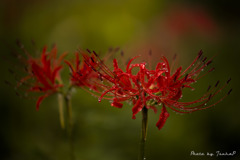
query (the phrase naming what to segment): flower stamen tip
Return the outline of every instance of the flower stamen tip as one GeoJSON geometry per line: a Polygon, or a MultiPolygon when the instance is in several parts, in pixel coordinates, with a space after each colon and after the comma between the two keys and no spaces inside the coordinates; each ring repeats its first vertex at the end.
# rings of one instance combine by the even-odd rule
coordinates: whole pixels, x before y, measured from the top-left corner
{"type": "Polygon", "coordinates": [[[227,94],[227,95],[231,95],[230,94],[232,91],[232,89],[230,89],[227,94]]]}
{"type": "Polygon", "coordinates": [[[229,78],[227,82],[228,85],[231,80],[231,78],[229,78]]]}

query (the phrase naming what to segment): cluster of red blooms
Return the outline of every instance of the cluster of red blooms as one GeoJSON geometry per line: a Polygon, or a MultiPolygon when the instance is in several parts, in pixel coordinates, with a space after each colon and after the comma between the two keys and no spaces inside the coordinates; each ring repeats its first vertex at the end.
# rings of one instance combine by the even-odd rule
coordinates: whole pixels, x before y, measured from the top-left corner
{"type": "Polygon", "coordinates": [[[207,67],[212,61],[212,59],[208,60],[203,55],[201,50],[198,55],[190,65],[190,66],[182,72],[182,66],[176,69],[175,73],[171,74],[170,66],[168,61],[165,57],[161,57],[161,62],[157,63],[156,68],[152,70],[147,69],[145,62],[133,64],[132,63],[138,56],[130,59],[126,66],[126,70],[125,71],[120,68],[116,59],[113,60],[113,72],[108,68],[95,52],[88,51],[91,55],[90,57],[91,61],[89,61],[89,56],[85,54],[82,54],[86,64],[96,73],[98,74],[98,80],[88,80],[95,86],[95,90],[90,94],[99,95],[99,103],[104,98],[112,101],[111,105],[118,108],[122,108],[124,101],[131,101],[133,105],[132,111],[133,115],[132,118],[135,119],[135,115],[145,107],[148,109],[153,109],[156,114],[157,110],[157,105],[162,105],[162,107],[159,120],[156,125],[160,130],[169,116],[166,107],[180,113],[189,113],[211,107],[222,101],[225,97],[231,93],[232,89],[225,95],[217,101],[212,103],[210,102],[216,94],[217,95],[230,82],[230,78],[222,87],[218,87],[219,82],[218,80],[214,87],[209,86],[206,93],[202,97],[190,102],[182,102],[178,100],[182,97],[182,90],[185,88],[192,88],[191,85],[209,72],[213,71],[215,68],[211,68],[207,73],[200,75],[201,71],[207,67]],[[133,74],[133,69],[137,70],[137,73],[133,74]],[[209,101],[209,105],[205,105],[208,103],[209,101]]]}
{"type": "Polygon", "coordinates": [[[94,59],[94,56],[92,55],[89,56],[83,52],[81,52],[82,56],[86,57],[85,58],[85,62],[88,62],[86,63],[81,63],[79,57],[79,52],[76,52],[75,55],[76,56],[75,63],[75,67],[73,67],[73,66],[70,62],[65,60],[65,62],[69,67],[71,71],[71,77],[70,79],[72,84],[81,87],[88,87],[96,90],[96,86],[91,83],[91,79],[96,79],[98,78],[98,74],[95,73],[89,65],[95,67],[96,64],[93,59],[94,59]]]}
{"type": "Polygon", "coordinates": [[[58,92],[59,88],[63,87],[63,84],[60,84],[61,79],[59,73],[62,68],[61,62],[66,55],[66,53],[63,53],[57,60],[57,49],[55,45],[52,50],[49,52],[47,52],[47,47],[45,46],[41,54],[41,58],[34,58],[26,52],[25,52],[29,58],[25,60],[25,61],[27,65],[25,69],[28,74],[26,77],[22,78],[18,84],[19,87],[22,84],[27,82],[30,87],[27,91],[34,92],[39,92],[43,94],[43,95],[38,98],[36,106],[37,110],[39,109],[40,104],[44,98],[45,98],[54,93],[58,92]]]}
{"type": "MultiPolygon", "coordinates": [[[[83,51],[76,52],[75,66],[68,61],[64,60],[71,70],[71,78],[70,78],[72,85],[81,87],[92,94],[99,97],[99,103],[103,98],[112,101],[111,106],[122,108],[124,101],[129,101],[133,103],[132,111],[133,115],[132,118],[135,119],[136,114],[144,108],[153,110],[157,114],[157,107],[161,106],[161,111],[159,119],[156,125],[161,130],[170,114],[167,111],[167,107],[179,113],[189,113],[211,107],[222,101],[225,97],[231,93],[232,89],[226,94],[216,101],[212,101],[213,97],[223,90],[230,81],[230,79],[223,85],[219,88],[219,80],[213,87],[209,86],[205,94],[194,101],[184,102],[179,101],[182,96],[182,92],[184,88],[192,88],[191,85],[206,74],[214,70],[214,68],[209,69],[205,74],[201,75],[201,71],[207,67],[212,61],[212,59],[208,60],[203,55],[202,51],[199,52],[197,56],[187,69],[182,72],[182,67],[177,68],[175,72],[171,74],[171,68],[167,59],[163,55],[160,62],[156,65],[155,69],[148,69],[145,62],[137,63],[132,62],[140,56],[130,59],[126,66],[125,70],[120,69],[116,59],[113,60],[113,70],[109,69],[104,62],[94,51],[86,50],[90,53],[88,54],[83,51]],[[80,62],[79,54],[81,54],[83,58],[83,63],[80,62]],[[85,89],[89,87],[92,91],[85,89]]],[[[45,93],[37,99],[37,110],[42,100],[51,94],[58,92],[58,89],[63,86],[58,80],[60,79],[59,72],[62,67],[61,62],[66,54],[62,54],[59,59],[56,59],[56,55],[57,51],[55,46],[48,54],[45,47],[41,55],[41,59],[33,59],[30,55],[27,62],[29,75],[21,80],[20,84],[30,79],[34,79],[34,82],[29,90],[31,91],[45,93]]]]}

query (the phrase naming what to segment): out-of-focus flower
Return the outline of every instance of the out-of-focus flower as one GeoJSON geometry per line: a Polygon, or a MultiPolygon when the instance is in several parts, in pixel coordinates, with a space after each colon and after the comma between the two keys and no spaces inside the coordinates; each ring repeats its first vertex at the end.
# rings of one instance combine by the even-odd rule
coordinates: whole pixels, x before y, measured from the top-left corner
{"type": "Polygon", "coordinates": [[[22,83],[27,83],[29,87],[27,91],[34,92],[39,92],[43,94],[39,97],[37,101],[36,108],[38,111],[41,101],[42,103],[43,99],[54,93],[58,92],[60,87],[63,87],[63,84],[60,83],[61,79],[59,73],[62,68],[61,62],[66,55],[66,53],[63,53],[57,60],[57,49],[55,45],[52,50],[49,52],[47,52],[47,47],[45,46],[41,54],[41,57],[37,58],[34,58],[26,52],[25,52],[29,58],[25,60],[26,65],[25,70],[26,70],[28,74],[26,77],[22,78],[18,84],[19,87],[22,83]]]}
{"type": "MultiPolygon", "coordinates": [[[[160,117],[156,125],[161,130],[170,114],[167,111],[167,107],[179,113],[189,113],[211,107],[223,100],[226,96],[230,94],[231,90],[226,94],[216,101],[212,101],[213,97],[223,90],[230,81],[230,78],[225,85],[218,88],[219,80],[214,87],[208,87],[207,92],[198,99],[188,102],[181,102],[180,99],[182,96],[182,90],[185,88],[189,88],[193,89],[191,85],[206,74],[214,70],[214,68],[209,69],[206,73],[201,75],[201,71],[207,67],[212,61],[212,59],[208,60],[202,54],[202,50],[186,70],[182,71],[182,67],[177,68],[175,72],[171,74],[171,68],[168,61],[165,57],[161,57],[161,61],[156,65],[155,69],[151,70],[146,68],[146,63],[144,62],[132,64],[133,61],[140,56],[136,56],[128,61],[125,71],[120,68],[116,59],[113,60],[113,72],[108,68],[98,56],[95,52],[93,52],[95,57],[93,61],[94,66],[90,63],[85,63],[99,75],[101,82],[95,81],[95,85],[99,88],[99,92],[91,92],[95,95],[99,95],[99,103],[103,98],[112,101],[111,105],[118,108],[122,108],[124,101],[131,101],[133,105],[132,111],[133,115],[132,119],[136,119],[135,115],[145,107],[148,109],[153,109],[156,114],[157,110],[157,107],[162,106],[160,117]]],[[[84,54],[84,58],[88,61],[88,59],[84,54]]]]}
{"type": "Polygon", "coordinates": [[[168,56],[180,51],[183,53],[188,53],[193,48],[199,47],[199,44],[213,47],[221,42],[221,37],[224,32],[221,30],[221,26],[208,9],[202,6],[198,5],[189,5],[184,3],[182,4],[177,4],[171,5],[167,7],[156,18],[153,22],[152,27],[148,29],[146,33],[141,35],[141,37],[136,37],[132,42],[131,47],[126,48],[128,51],[128,53],[136,53],[140,54],[144,56],[148,52],[149,48],[151,48],[153,55],[152,57],[156,58],[160,55],[164,55],[168,56]]]}
{"type": "Polygon", "coordinates": [[[93,69],[96,65],[95,60],[93,59],[95,59],[94,55],[90,55],[90,56],[82,51],[80,51],[84,57],[84,59],[85,63],[81,63],[80,59],[79,58],[79,52],[76,52],[75,55],[76,59],[75,60],[75,68],[70,62],[65,60],[65,62],[69,67],[71,71],[71,78],[70,78],[72,85],[75,85],[81,87],[85,87],[85,86],[96,90],[96,86],[93,84],[91,79],[94,78],[98,78],[98,74],[97,73],[93,71],[93,69]],[[90,67],[91,66],[93,67],[90,67]]]}
{"type": "Polygon", "coordinates": [[[163,20],[163,25],[167,25],[165,26],[169,31],[171,33],[176,35],[174,36],[185,36],[189,34],[203,34],[203,36],[216,36],[217,31],[218,27],[215,21],[207,11],[199,6],[197,7],[180,6],[176,6],[171,8],[167,11],[165,20],[163,20]]]}

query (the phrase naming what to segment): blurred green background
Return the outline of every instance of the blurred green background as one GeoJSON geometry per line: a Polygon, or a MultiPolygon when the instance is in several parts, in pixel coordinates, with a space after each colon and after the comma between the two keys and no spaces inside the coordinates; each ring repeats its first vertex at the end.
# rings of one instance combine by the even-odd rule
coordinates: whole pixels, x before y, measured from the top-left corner
{"type": "MultiPolygon", "coordinates": [[[[57,44],[59,54],[67,50],[71,56],[78,47],[104,52],[110,47],[119,47],[124,50],[126,60],[130,57],[140,54],[144,56],[151,48],[153,52],[152,61],[156,63],[162,54],[170,58],[177,52],[179,64],[186,68],[196,56],[199,50],[203,49],[205,56],[211,57],[217,54],[214,60],[215,71],[205,78],[200,80],[196,90],[206,90],[209,84],[214,84],[218,79],[223,84],[232,76],[232,81],[228,88],[233,88],[232,94],[216,106],[206,110],[184,115],[177,114],[168,109],[170,116],[162,130],[158,130],[155,125],[160,115],[149,111],[149,125],[146,154],[149,160],[162,159],[166,160],[175,159],[240,159],[240,101],[237,101],[240,77],[239,73],[240,43],[240,12],[237,2],[219,1],[189,1],[185,0],[179,1],[153,0],[71,0],[65,1],[49,0],[0,0],[0,47],[1,55],[0,68],[1,72],[0,113],[1,127],[0,131],[1,159],[6,160],[69,160],[69,148],[67,134],[60,128],[57,101],[57,96],[53,95],[44,100],[38,112],[35,108],[35,101],[19,97],[15,95],[14,87],[10,87],[5,84],[5,80],[12,81],[12,75],[8,72],[8,68],[12,68],[17,59],[9,53],[16,49],[15,40],[19,38],[29,52],[35,51],[31,45],[32,38],[36,43],[38,51],[45,45],[57,44]],[[234,157],[206,157],[190,156],[191,151],[207,153],[219,151],[224,152],[237,152],[234,157]]],[[[77,160],[130,160],[137,159],[139,143],[141,120],[141,114],[137,114],[137,120],[132,120],[131,106],[125,103],[122,109],[112,108],[109,102],[105,101],[98,103],[97,98],[90,96],[83,91],[79,89],[73,94],[74,141],[75,155],[77,160]]],[[[194,91],[183,95],[189,99],[193,99],[199,97],[194,91]]],[[[66,82],[68,74],[64,74],[64,79],[66,82]]],[[[226,94],[227,90],[221,94],[226,94]]]]}

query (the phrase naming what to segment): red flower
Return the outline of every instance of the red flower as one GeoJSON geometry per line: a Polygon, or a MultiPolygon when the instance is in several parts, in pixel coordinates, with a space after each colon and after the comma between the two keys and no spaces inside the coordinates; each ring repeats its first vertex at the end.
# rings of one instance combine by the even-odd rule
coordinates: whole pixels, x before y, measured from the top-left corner
{"type": "Polygon", "coordinates": [[[135,115],[145,107],[148,109],[153,109],[156,114],[157,110],[156,105],[162,105],[160,117],[156,125],[160,129],[163,127],[169,115],[166,108],[167,107],[179,113],[189,113],[211,107],[223,100],[231,91],[231,90],[224,96],[215,102],[212,102],[213,97],[219,93],[230,81],[231,79],[228,80],[226,84],[219,88],[218,86],[219,80],[213,88],[209,87],[206,93],[198,99],[190,102],[183,102],[179,101],[182,96],[182,90],[185,88],[192,88],[191,85],[209,72],[213,71],[215,68],[211,68],[207,73],[200,75],[201,71],[209,65],[212,61],[212,59],[207,61],[207,58],[202,56],[202,51],[200,51],[198,55],[189,67],[182,72],[182,67],[179,67],[172,75],[168,60],[164,57],[161,58],[161,62],[159,62],[154,70],[150,70],[146,68],[146,62],[132,64],[133,60],[139,57],[139,56],[132,58],[128,63],[125,71],[119,68],[118,63],[116,59],[112,60],[114,68],[112,72],[99,58],[97,54],[93,52],[95,56],[94,61],[94,65],[87,63],[87,65],[95,71],[104,82],[95,82],[95,85],[104,92],[96,92],[101,94],[99,98],[99,103],[102,98],[107,99],[112,101],[111,105],[118,108],[122,108],[124,101],[131,101],[133,105],[132,111],[133,113],[133,119],[136,119],[135,115]],[[133,70],[138,71],[134,75],[133,70]],[[206,106],[207,103],[210,104],[206,106]]]}
{"type": "Polygon", "coordinates": [[[75,54],[76,58],[75,63],[75,67],[73,67],[73,66],[70,62],[65,60],[65,62],[69,67],[71,71],[71,79],[70,79],[72,84],[77,86],[82,87],[86,86],[90,88],[95,90],[97,89],[92,80],[94,78],[98,78],[98,74],[95,74],[97,73],[93,71],[94,67],[96,66],[95,62],[94,58],[95,59],[94,55],[90,55],[90,57],[87,53],[86,55],[82,50],[81,53],[84,58],[85,63],[81,63],[79,57],[79,52],[76,52],[75,54]],[[90,67],[91,66],[93,67],[90,67]]]}
{"type": "Polygon", "coordinates": [[[37,101],[36,108],[38,111],[41,101],[45,98],[54,93],[58,91],[59,88],[63,86],[62,84],[59,84],[57,80],[61,80],[60,79],[59,73],[62,67],[61,64],[62,59],[65,57],[66,53],[62,54],[57,60],[57,50],[56,46],[49,52],[47,52],[47,47],[45,46],[41,54],[41,58],[32,58],[29,54],[28,56],[27,63],[27,67],[26,69],[29,75],[23,78],[22,78],[19,84],[19,85],[27,81],[30,83],[30,87],[28,90],[32,92],[40,92],[44,94],[45,95],[40,96],[37,101]]]}

